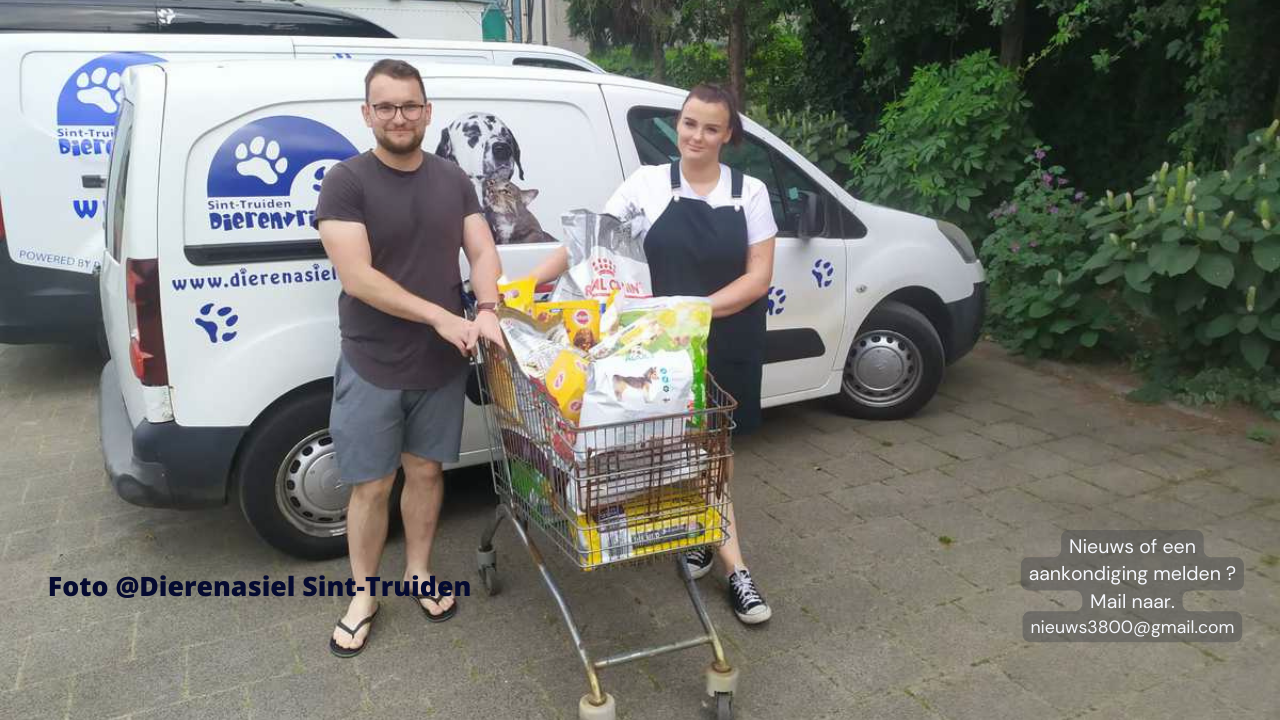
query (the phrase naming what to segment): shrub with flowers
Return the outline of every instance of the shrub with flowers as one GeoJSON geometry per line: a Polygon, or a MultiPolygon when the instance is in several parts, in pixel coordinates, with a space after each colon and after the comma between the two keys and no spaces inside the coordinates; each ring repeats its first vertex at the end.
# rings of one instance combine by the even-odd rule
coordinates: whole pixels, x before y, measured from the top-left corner
{"type": "Polygon", "coordinates": [[[986,270],[990,293],[988,329],[1006,346],[1030,356],[1070,357],[1081,349],[1112,343],[1119,320],[1111,308],[1106,292],[1102,294],[1083,268],[1098,246],[1084,233],[1081,216],[1086,206],[1084,193],[1072,187],[1061,166],[1047,164],[1049,147],[1037,147],[1024,161],[1030,171],[1015,188],[1012,198],[988,215],[995,224],[995,231],[985,239],[979,253],[986,270]]]}

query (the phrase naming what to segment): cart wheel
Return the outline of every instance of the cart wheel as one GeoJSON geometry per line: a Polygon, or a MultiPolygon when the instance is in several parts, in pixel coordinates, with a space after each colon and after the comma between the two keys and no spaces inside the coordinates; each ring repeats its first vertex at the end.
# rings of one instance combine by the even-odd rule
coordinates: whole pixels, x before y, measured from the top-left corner
{"type": "Polygon", "coordinates": [[[495,566],[490,565],[488,566],[481,566],[479,570],[482,582],[486,591],[489,596],[495,596],[501,592],[501,586],[495,566]]]}
{"type": "Polygon", "coordinates": [[[723,692],[715,694],[716,702],[716,714],[717,720],[732,720],[733,716],[732,703],[733,694],[723,692]]]}
{"type": "Polygon", "coordinates": [[[579,708],[579,720],[616,720],[616,703],[614,698],[610,693],[605,693],[605,702],[601,705],[594,705],[590,700],[590,695],[585,695],[580,699],[579,708]]]}

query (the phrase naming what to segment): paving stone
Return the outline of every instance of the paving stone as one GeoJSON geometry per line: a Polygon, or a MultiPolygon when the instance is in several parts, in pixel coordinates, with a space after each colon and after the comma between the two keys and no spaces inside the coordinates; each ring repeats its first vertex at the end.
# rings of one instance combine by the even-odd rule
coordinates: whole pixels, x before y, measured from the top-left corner
{"type": "Polygon", "coordinates": [[[1025,417],[1025,413],[1001,403],[990,400],[985,400],[974,402],[967,402],[957,407],[955,413],[971,419],[980,424],[993,424],[1013,420],[1020,420],[1025,417]]]}
{"type": "Polygon", "coordinates": [[[867,453],[862,453],[823,464],[823,471],[841,480],[848,486],[854,486],[878,482],[899,475],[901,471],[875,456],[867,453]]]}
{"type": "Polygon", "coordinates": [[[1146,494],[1118,501],[1111,506],[1114,511],[1135,519],[1147,527],[1157,529],[1198,529],[1215,521],[1218,517],[1207,511],[1185,503],[1152,494],[1146,494]]]}
{"type": "Polygon", "coordinates": [[[1249,512],[1224,520],[1217,521],[1205,528],[1210,531],[1260,553],[1280,556],[1280,523],[1256,513],[1249,512]]]}
{"type": "Polygon", "coordinates": [[[1028,647],[1014,652],[997,661],[996,666],[1023,688],[1048,702],[1059,710],[1074,714],[1088,709],[1095,698],[1119,693],[1129,689],[1124,669],[1120,664],[1108,659],[1108,643],[1033,643],[1028,647]]]}
{"type": "Polygon", "coordinates": [[[188,670],[187,691],[192,695],[205,695],[232,688],[242,684],[292,674],[299,664],[284,624],[276,627],[238,635],[232,635],[220,640],[187,648],[188,670]]]}
{"type": "Polygon", "coordinates": [[[1214,476],[1214,481],[1229,485],[1240,491],[1257,498],[1269,500],[1280,500],[1280,471],[1275,463],[1270,465],[1257,465],[1239,466],[1222,471],[1214,476]]]}
{"type": "Polygon", "coordinates": [[[859,718],[875,718],[883,720],[936,720],[939,716],[917,699],[904,692],[886,692],[857,702],[849,708],[828,716],[824,716],[823,720],[841,720],[852,717],[859,718]]]}
{"type": "Polygon", "coordinates": [[[830,457],[837,458],[871,451],[883,447],[880,441],[869,437],[852,428],[845,428],[838,431],[814,434],[805,438],[803,442],[818,449],[830,457]]]}
{"type": "Polygon", "coordinates": [[[884,482],[851,487],[827,493],[829,498],[851,512],[864,519],[892,517],[923,506],[927,504],[927,499],[918,496],[908,495],[884,482]]]}
{"type": "Polygon", "coordinates": [[[949,604],[927,610],[911,618],[910,623],[901,634],[901,640],[919,656],[926,659],[932,667],[945,674],[960,673],[972,666],[996,660],[1021,645],[1021,640],[1002,633],[995,633],[956,605],[949,604]]]}
{"type": "Polygon", "coordinates": [[[884,443],[890,443],[894,445],[902,445],[923,440],[934,437],[933,433],[909,422],[900,420],[874,423],[859,428],[860,433],[880,442],[882,447],[889,447],[884,443]]]}
{"type": "Polygon", "coordinates": [[[58,678],[121,662],[129,658],[134,625],[131,618],[129,622],[109,622],[88,624],[78,628],[61,630],[33,635],[23,670],[23,676],[35,682],[58,678]]]}
{"type": "Polygon", "coordinates": [[[1000,534],[1009,530],[1009,526],[987,516],[967,501],[955,501],[909,512],[904,515],[906,519],[919,526],[935,536],[947,536],[958,542],[968,542],[1000,534]]]}
{"type": "Polygon", "coordinates": [[[1120,706],[1124,717],[1136,720],[1160,720],[1171,717],[1242,717],[1240,708],[1216,695],[1212,686],[1194,679],[1180,678],[1151,688],[1139,694],[1129,696],[1120,706]]]}
{"type": "Polygon", "coordinates": [[[928,559],[918,561],[891,561],[874,566],[864,573],[867,580],[909,612],[918,612],[977,594],[980,589],[951,572],[940,564],[928,559]]]}
{"type": "Polygon", "coordinates": [[[45,720],[65,717],[71,700],[71,678],[61,679],[36,683],[25,683],[21,689],[0,692],[0,709],[7,720],[45,720]]]}
{"type": "Polygon", "coordinates": [[[70,718],[89,718],[112,717],[169,704],[180,700],[185,676],[184,651],[176,650],[170,652],[120,664],[78,675],[75,679],[70,718]]]}
{"type": "Polygon", "coordinates": [[[851,695],[862,696],[890,691],[900,691],[934,674],[928,662],[912,650],[902,637],[878,628],[868,628],[860,630],[838,630],[829,643],[801,648],[800,653],[807,657],[825,674],[851,695]]]}
{"type": "Polygon", "coordinates": [[[1062,713],[1023,687],[1011,680],[992,664],[986,664],[966,671],[957,675],[927,682],[913,689],[913,694],[922,698],[933,709],[947,718],[957,720],[1025,720],[1032,717],[1041,720],[1065,717],[1062,713]]]}
{"type": "Polygon", "coordinates": [[[860,525],[846,529],[842,533],[847,541],[841,544],[845,552],[853,552],[864,556],[860,564],[864,567],[876,560],[890,560],[930,552],[939,545],[937,538],[922,530],[914,524],[900,517],[871,519],[860,525]]]}
{"type": "Polygon", "coordinates": [[[1117,499],[1115,495],[1070,475],[1062,475],[1035,481],[1023,486],[1023,490],[1035,496],[1047,501],[1089,508],[1108,505],[1117,499]]]}
{"type": "Polygon", "coordinates": [[[971,460],[977,458],[991,456],[1001,451],[1005,447],[972,432],[962,432],[955,434],[926,439],[923,442],[931,447],[959,460],[971,460]]]}
{"type": "Polygon", "coordinates": [[[1195,507],[1207,510],[1221,517],[1231,516],[1259,505],[1262,501],[1223,485],[1203,480],[1198,480],[1180,484],[1170,489],[1167,494],[1178,500],[1195,507]]]}
{"type": "Polygon", "coordinates": [[[976,430],[979,434],[1004,446],[1012,448],[1020,448],[1045,442],[1051,440],[1051,436],[1037,429],[1031,427],[1021,422],[1006,421],[985,426],[976,430]]]}
{"type": "Polygon", "coordinates": [[[1071,474],[1111,493],[1127,497],[1138,495],[1160,487],[1163,483],[1161,478],[1130,466],[1114,462],[1108,462],[1093,467],[1077,469],[1071,474]]]}
{"type": "Polygon", "coordinates": [[[1007,488],[968,499],[968,504],[976,508],[985,514],[1011,526],[1034,525],[1043,525],[1065,514],[1067,510],[1062,506],[1046,501],[1017,488],[1007,488]]]}
{"type": "Polygon", "coordinates": [[[1060,407],[1056,409],[1033,414],[1020,420],[1023,424],[1041,431],[1056,438],[1062,438],[1096,432],[1102,428],[1097,416],[1092,414],[1074,412],[1068,407],[1060,407]]]}
{"type": "Polygon", "coordinates": [[[1006,452],[995,456],[993,460],[1023,471],[1037,478],[1045,478],[1066,473],[1081,467],[1082,464],[1054,452],[1042,446],[1033,446],[1006,452]]]}
{"type": "Polygon", "coordinates": [[[131,720],[231,720],[235,719],[248,720],[250,713],[245,685],[235,689],[211,695],[207,695],[131,715],[131,720]]]}
{"type": "Polygon", "coordinates": [[[1093,438],[1083,435],[1074,435],[1043,443],[1043,448],[1073,460],[1082,465],[1095,465],[1125,456],[1124,451],[1093,438]]]}
{"type": "Polygon", "coordinates": [[[0,536],[26,531],[35,530],[52,524],[58,516],[59,509],[63,502],[60,498],[29,503],[9,502],[0,507],[0,536]]]}
{"type": "Polygon", "coordinates": [[[898,444],[888,447],[879,447],[872,451],[875,455],[907,473],[913,473],[933,469],[954,462],[954,458],[938,451],[920,442],[913,442],[898,444]]]}
{"type": "Polygon", "coordinates": [[[1211,469],[1196,461],[1175,454],[1166,450],[1157,450],[1141,454],[1122,458],[1117,462],[1142,470],[1158,477],[1173,481],[1184,481],[1210,473],[1211,469]]]}
{"type": "Polygon", "coordinates": [[[4,550],[4,559],[9,560],[18,560],[49,552],[62,552],[90,545],[94,542],[94,521],[51,524],[37,529],[12,533],[4,550]]]}
{"type": "Polygon", "coordinates": [[[934,408],[932,404],[923,411],[907,421],[911,424],[921,428],[933,435],[947,435],[968,430],[974,426],[973,420],[953,412],[934,408]]]}
{"type": "Polygon", "coordinates": [[[1038,611],[1062,611],[1067,609],[1042,593],[1025,590],[1019,585],[1007,585],[990,591],[972,595],[957,601],[956,605],[1004,639],[1022,639],[1022,619],[1025,612],[1038,611]]]}
{"type": "Polygon", "coordinates": [[[884,484],[899,491],[908,496],[920,500],[922,506],[930,506],[974,496],[979,493],[976,489],[950,476],[934,470],[887,479],[884,484]]]}
{"type": "Polygon", "coordinates": [[[976,586],[985,589],[990,589],[1018,583],[1020,578],[1022,554],[1017,553],[1002,545],[994,539],[952,545],[931,556],[940,564],[976,586]]]}
{"type": "Polygon", "coordinates": [[[981,491],[989,491],[1001,488],[1016,486],[1033,481],[1035,477],[1025,471],[990,458],[981,458],[956,463],[939,468],[944,472],[981,491]]]}
{"type": "Polygon", "coordinates": [[[1168,428],[1147,424],[1117,424],[1093,433],[1094,438],[1123,450],[1130,455],[1139,454],[1161,449],[1170,445],[1172,441],[1168,428]]]}
{"type": "Polygon", "coordinates": [[[832,530],[840,530],[861,523],[861,519],[832,502],[817,503],[793,500],[789,502],[776,504],[766,509],[767,513],[800,537],[804,537],[832,530]]]}
{"type": "Polygon", "coordinates": [[[361,710],[364,700],[361,680],[350,663],[336,664],[307,675],[287,675],[252,684],[247,687],[253,716],[270,718],[299,717],[318,720],[345,720],[361,710]]]}
{"type": "Polygon", "coordinates": [[[825,493],[845,487],[847,483],[844,479],[824,470],[819,465],[809,465],[799,466],[791,465],[780,469],[770,476],[761,479],[784,496],[783,501],[787,499],[801,499],[817,497],[825,493]]]}

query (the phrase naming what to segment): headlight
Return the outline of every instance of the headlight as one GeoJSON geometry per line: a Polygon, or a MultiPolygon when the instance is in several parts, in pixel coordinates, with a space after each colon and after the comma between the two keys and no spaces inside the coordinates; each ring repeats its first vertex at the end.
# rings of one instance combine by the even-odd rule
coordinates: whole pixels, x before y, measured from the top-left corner
{"type": "Polygon", "coordinates": [[[965,263],[972,263],[977,261],[976,253],[971,242],[963,230],[954,224],[938,219],[937,225],[942,234],[946,237],[961,256],[965,263]]]}

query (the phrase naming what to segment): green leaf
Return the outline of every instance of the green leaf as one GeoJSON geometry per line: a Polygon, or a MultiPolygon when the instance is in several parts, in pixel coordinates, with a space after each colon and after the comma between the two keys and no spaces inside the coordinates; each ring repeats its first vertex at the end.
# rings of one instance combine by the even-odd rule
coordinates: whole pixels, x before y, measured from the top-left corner
{"type": "Polygon", "coordinates": [[[1232,235],[1224,235],[1219,238],[1219,246],[1224,250],[1231,253],[1238,253],[1240,249],[1240,244],[1238,239],[1232,235]]]}
{"type": "Polygon", "coordinates": [[[1259,326],[1259,318],[1255,315],[1247,315],[1240,318],[1236,328],[1239,333],[1246,335],[1251,333],[1259,326]]]}
{"type": "Polygon", "coordinates": [[[1089,330],[1081,334],[1080,339],[1080,344],[1085,347],[1091,348],[1095,346],[1099,338],[1099,334],[1097,331],[1089,330]]]}
{"type": "Polygon", "coordinates": [[[1134,260],[1127,264],[1125,268],[1125,277],[1128,284],[1136,290],[1143,292],[1149,292],[1152,286],[1147,282],[1152,274],[1152,269],[1147,262],[1140,260],[1134,260]]]}
{"type": "Polygon", "coordinates": [[[1028,314],[1031,318],[1038,319],[1048,316],[1053,312],[1053,306],[1042,301],[1035,301],[1029,309],[1028,314]]]}
{"type": "Polygon", "coordinates": [[[1174,308],[1178,314],[1184,313],[1193,308],[1204,298],[1207,292],[1207,286],[1191,276],[1187,276],[1180,282],[1174,308]]]}
{"type": "Polygon", "coordinates": [[[1194,245],[1179,245],[1177,252],[1168,267],[1168,276],[1175,277],[1185,274],[1195,267],[1201,255],[1201,251],[1199,247],[1194,245]]]}
{"type": "Polygon", "coordinates": [[[1202,240],[1210,242],[1216,242],[1222,240],[1224,235],[1222,228],[1214,225],[1207,225],[1204,229],[1198,231],[1198,237],[1202,240]]]}
{"type": "Polygon", "coordinates": [[[1231,258],[1220,254],[1212,253],[1202,253],[1195,266],[1196,272],[1207,282],[1215,287],[1224,288],[1228,287],[1235,274],[1235,269],[1231,258]]]}
{"type": "Polygon", "coordinates": [[[1240,350],[1247,364],[1256,371],[1260,371],[1266,364],[1272,349],[1272,344],[1265,339],[1257,335],[1247,335],[1241,339],[1240,350]]]}
{"type": "Polygon", "coordinates": [[[962,211],[969,212],[971,202],[969,197],[965,196],[962,196],[956,199],[956,204],[962,211]]]}
{"type": "Polygon", "coordinates": [[[1273,341],[1280,342],[1280,313],[1267,320],[1260,321],[1258,328],[1262,335],[1273,341]]]}
{"type": "Polygon", "coordinates": [[[1062,334],[1066,332],[1076,325],[1076,321],[1069,318],[1060,318],[1052,323],[1049,329],[1051,333],[1058,334],[1062,334]]]}
{"type": "Polygon", "coordinates": [[[1174,225],[1166,228],[1162,235],[1162,242],[1169,243],[1176,242],[1186,237],[1186,231],[1181,225],[1174,225]]]}
{"type": "Polygon", "coordinates": [[[1097,252],[1082,266],[1082,270],[1087,272],[1105,267],[1114,257],[1116,253],[1116,247],[1108,243],[1099,248],[1097,252]]]}
{"type": "Polygon", "coordinates": [[[1125,269],[1125,265],[1118,263],[1113,263],[1105,269],[1096,277],[1095,282],[1099,285],[1104,285],[1109,283],[1124,274],[1125,269]]]}
{"type": "Polygon", "coordinates": [[[1270,272],[1280,268],[1280,237],[1272,236],[1254,244],[1252,252],[1254,261],[1263,271],[1270,272]]]}
{"type": "Polygon", "coordinates": [[[1226,336],[1236,328],[1237,322],[1237,316],[1233,313],[1228,313],[1219,316],[1204,326],[1204,334],[1207,339],[1215,339],[1226,336]]]}

